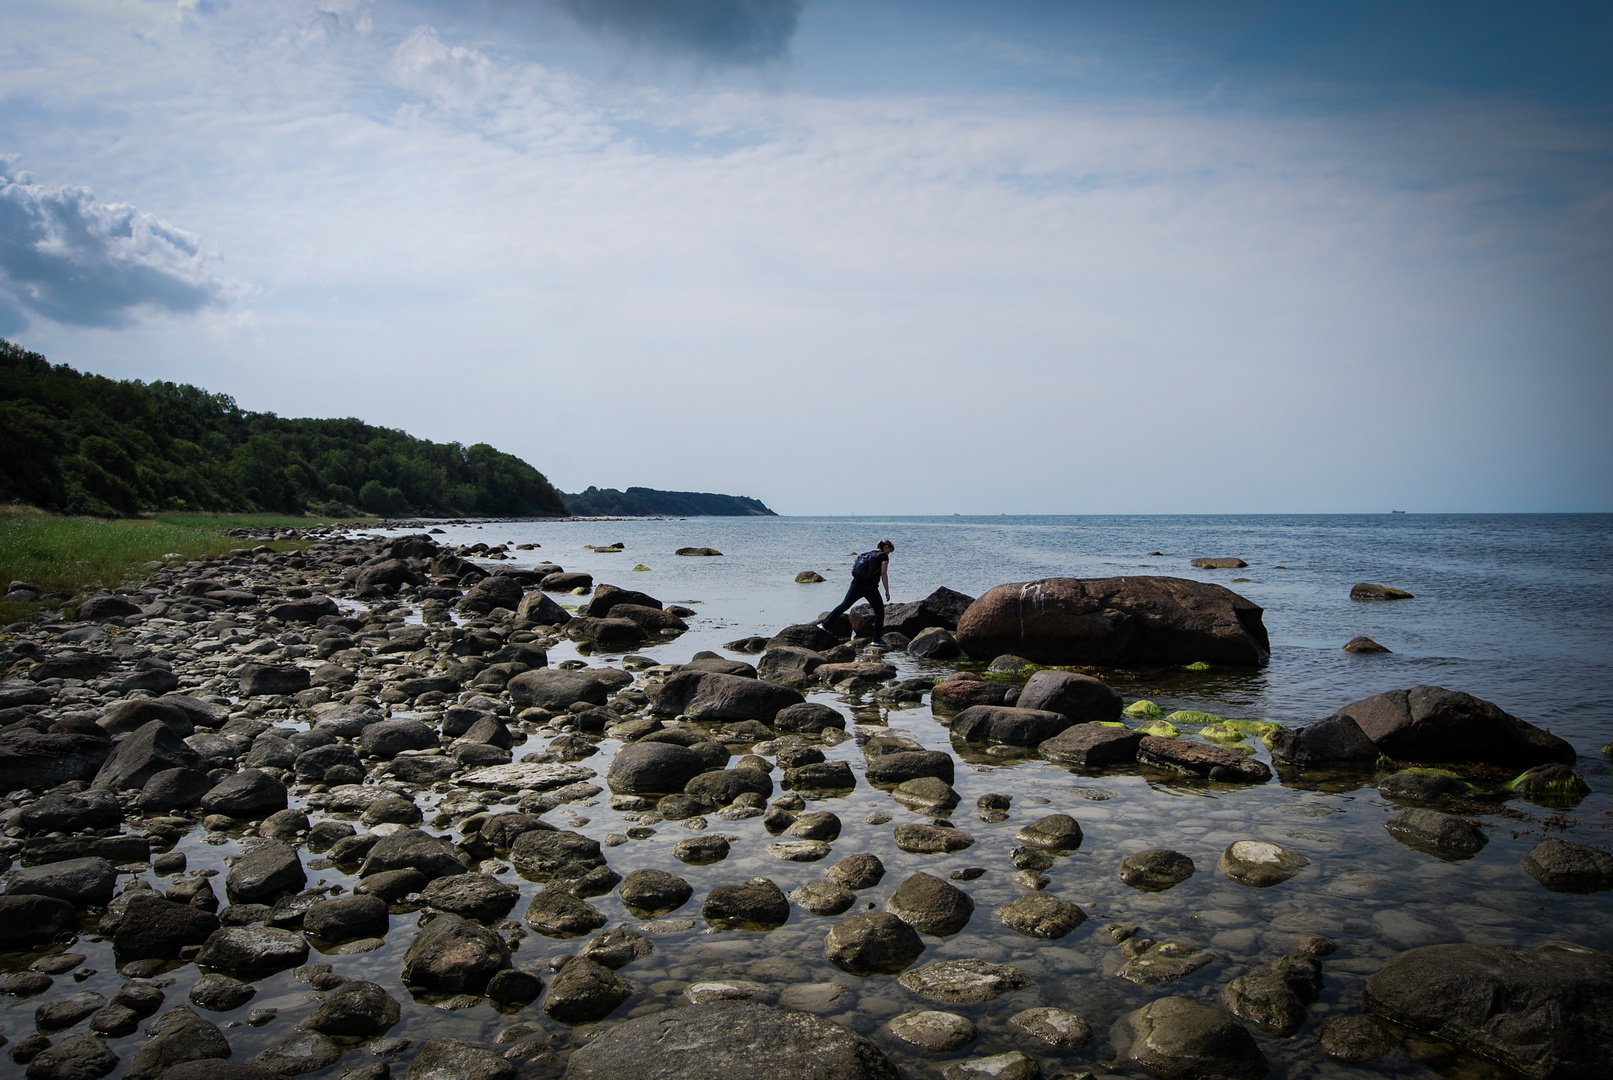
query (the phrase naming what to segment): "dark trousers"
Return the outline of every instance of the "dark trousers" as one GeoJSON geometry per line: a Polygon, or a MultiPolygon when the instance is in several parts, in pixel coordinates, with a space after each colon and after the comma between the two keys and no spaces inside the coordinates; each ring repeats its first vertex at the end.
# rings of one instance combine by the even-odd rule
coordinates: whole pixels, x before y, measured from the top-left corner
{"type": "Polygon", "coordinates": [[[850,588],[841,603],[821,621],[826,623],[843,614],[859,599],[866,600],[872,609],[874,617],[874,625],[873,638],[877,640],[883,638],[884,612],[884,604],[879,594],[879,581],[861,582],[853,579],[850,588]]]}

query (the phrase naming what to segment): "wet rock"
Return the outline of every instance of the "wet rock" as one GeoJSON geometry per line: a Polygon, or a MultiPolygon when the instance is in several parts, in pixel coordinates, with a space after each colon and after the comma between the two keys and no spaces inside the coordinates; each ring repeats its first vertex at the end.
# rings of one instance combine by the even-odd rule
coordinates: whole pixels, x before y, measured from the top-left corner
{"type": "Polygon", "coordinates": [[[306,814],[299,809],[289,808],[267,816],[259,828],[259,835],[267,839],[285,842],[292,841],[309,830],[311,824],[306,814]]]}
{"type": "MultiPolygon", "coordinates": [[[[419,830],[403,829],[382,838],[369,849],[359,873],[364,879],[381,872],[405,869],[417,870],[429,880],[465,873],[467,869],[449,842],[419,830]]],[[[332,848],[332,859],[336,861],[332,848]]]]}
{"type": "Polygon", "coordinates": [[[772,796],[774,788],[771,778],[762,769],[746,768],[712,770],[700,773],[688,781],[685,787],[685,794],[708,798],[714,806],[727,806],[742,794],[751,792],[764,800],[772,796]]]}
{"type": "Polygon", "coordinates": [[[1078,906],[1050,893],[1034,891],[1023,895],[999,910],[999,916],[1004,925],[1028,937],[1051,940],[1063,937],[1086,920],[1086,915],[1078,906]]]}
{"type": "Polygon", "coordinates": [[[817,791],[834,791],[849,790],[857,784],[849,763],[842,761],[829,761],[806,765],[788,770],[785,777],[785,786],[798,790],[817,791]]]}
{"type": "Polygon", "coordinates": [[[1328,1055],[1347,1064],[1364,1064],[1385,1056],[1397,1047],[1398,1043],[1384,1027],[1367,1016],[1343,1016],[1331,1019],[1324,1023],[1318,1031],[1318,1042],[1328,1055]]]}
{"type": "Polygon", "coordinates": [[[1392,651],[1369,637],[1359,635],[1349,640],[1342,648],[1346,652],[1357,654],[1383,654],[1392,651]]]}
{"type": "Polygon", "coordinates": [[[1084,839],[1081,829],[1075,818],[1065,814],[1050,814],[1026,825],[1016,832],[1015,839],[1022,843],[1049,850],[1065,851],[1078,849],[1084,839]]]}
{"type": "Polygon", "coordinates": [[[828,729],[844,730],[846,726],[845,717],[833,708],[817,703],[806,702],[792,705],[778,711],[773,718],[773,725],[780,733],[788,733],[817,735],[828,729]]]}
{"type": "Polygon", "coordinates": [[[1078,724],[1041,743],[1037,749],[1043,757],[1051,761],[1093,768],[1131,763],[1137,758],[1137,751],[1143,737],[1140,733],[1103,724],[1078,724]]]}
{"type": "Polygon", "coordinates": [[[1394,815],[1385,825],[1390,834],[1406,845],[1448,860],[1471,858],[1487,844],[1488,839],[1476,823],[1468,819],[1426,808],[1408,808],[1394,815]]]}
{"type": "Polygon", "coordinates": [[[561,888],[552,886],[536,894],[524,916],[525,923],[544,936],[560,938],[581,936],[603,927],[608,920],[604,914],[585,901],[561,888]]]}
{"type": "Polygon", "coordinates": [[[508,914],[519,897],[519,888],[486,874],[468,873],[438,879],[427,886],[422,893],[424,901],[433,908],[488,924],[498,921],[508,914]]]}
{"type": "Polygon", "coordinates": [[[305,963],[310,946],[300,935],[274,928],[254,926],[226,926],[209,936],[196,960],[197,965],[246,982],[305,963]]]}
{"type": "Polygon", "coordinates": [[[457,607],[464,611],[486,614],[498,608],[517,609],[523,598],[523,589],[519,580],[507,575],[494,574],[480,580],[467,591],[458,602],[457,607]]]}
{"type": "Polygon", "coordinates": [[[1229,749],[1177,738],[1146,736],[1139,742],[1137,758],[1141,763],[1184,775],[1226,782],[1258,784],[1268,782],[1272,775],[1269,767],[1254,758],[1245,757],[1229,749]]]}
{"type": "Polygon", "coordinates": [[[1299,766],[1346,765],[1371,766],[1381,752],[1351,716],[1336,715],[1299,728],[1279,728],[1270,735],[1270,744],[1273,760],[1280,763],[1299,766]]]}
{"type": "Polygon", "coordinates": [[[922,777],[899,784],[892,793],[896,800],[911,809],[938,813],[942,813],[955,807],[960,802],[956,791],[946,782],[934,777],[922,777]]]}
{"type": "Polygon", "coordinates": [[[361,816],[361,823],[370,826],[388,823],[410,825],[417,824],[422,820],[423,814],[417,805],[410,799],[394,795],[384,795],[372,800],[361,816]]]}
{"type": "Polygon", "coordinates": [[[1016,967],[975,959],[937,961],[905,972],[898,979],[902,985],[920,996],[949,1003],[974,1003],[993,1000],[1003,994],[1032,985],[1032,980],[1016,967]]]}
{"type": "Polygon", "coordinates": [[[943,1080],[1042,1080],[1042,1071],[1035,1059],[1019,1051],[1009,1051],[1004,1053],[967,1059],[946,1066],[942,1072],[943,1080]]]}
{"type": "Polygon", "coordinates": [[[1309,860],[1302,855],[1268,842],[1258,841],[1239,841],[1229,845],[1220,858],[1219,867],[1223,874],[1240,884],[1264,888],[1287,881],[1309,865],[1309,860]]]}
{"type": "Polygon", "coordinates": [[[1226,1012],[1182,997],[1167,997],[1156,1000],[1122,1017],[1115,1027],[1112,1041],[1121,1048],[1120,1063],[1140,1068],[1161,1080],[1258,1080],[1268,1075],[1269,1065],[1250,1033],[1226,1012]]]}
{"type": "Polygon", "coordinates": [[[308,880],[295,847],[276,841],[264,841],[237,858],[226,879],[226,891],[232,900],[245,903],[260,903],[271,902],[281,895],[302,889],[308,880]]]}
{"type": "Polygon", "coordinates": [[[920,872],[909,877],[895,891],[886,903],[886,910],[922,933],[947,936],[960,932],[975,912],[973,900],[966,893],[938,877],[920,872]]]}
{"type": "Polygon", "coordinates": [[[687,902],[694,891],[687,881],[658,869],[647,868],[631,871],[623,880],[618,890],[623,902],[639,918],[651,918],[675,910],[687,902]]]}
{"type": "Polygon", "coordinates": [[[171,729],[160,721],[154,720],[137,730],[115,745],[95,775],[93,787],[115,791],[142,789],[154,774],[173,768],[197,768],[201,762],[200,757],[171,729]]]}
{"type": "Polygon", "coordinates": [[[1287,956],[1231,981],[1222,993],[1222,1002],[1233,1014],[1281,1037],[1287,1037],[1298,1030],[1306,1018],[1306,1007],[1318,999],[1323,984],[1322,967],[1318,960],[1308,955],[1298,954],[1287,956]]]}
{"type": "Polygon", "coordinates": [[[113,828],[121,822],[122,810],[111,792],[101,789],[91,789],[84,791],[51,791],[18,811],[15,822],[30,833],[42,833],[55,831],[72,832],[113,828]]]}
{"type": "Polygon", "coordinates": [[[1114,722],[1120,719],[1123,703],[1119,695],[1106,684],[1095,678],[1066,671],[1042,670],[1033,674],[1022,689],[1016,704],[1017,708],[1050,711],[1062,714],[1075,724],[1114,722]]]}
{"type": "Polygon", "coordinates": [[[877,886],[883,878],[885,871],[883,864],[877,856],[870,853],[860,853],[845,857],[826,870],[826,878],[841,883],[851,890],[859,891],[877,886]]]}
{"type": "Polygon", "coordinates": [[[909,823],[896,826],[894,836],[897,847],[903,851],[920,854],[952,853],[966,849],[974,844],[974,838],[958,829],[934,825],[909,823]]]}
{"type": "Polygon", "coordinates": [[[1473,761],[1512,766],[1560,762],[1572,765],[1577,755],[1568,742],[1502,711],[1498,706],[1465,693],[1422,684],[1407,690],[1386,692],[1342,707],[1335,715],[1350,715],[1385,756],[1406,761],[1473,761]]]}
{"type": "Polygon", "coordinates": [[[218,918],[211,913],[186,904],[175,903],[154,893],[137,893],[130,899],[113,937],[114,949],[120,962],[151,958],[177,958],[183,948],[204,943],[220,926],[218,918]]]}
{"type": "Polygon", "coordinates": [[[101,994],[87,990],[81,990],[42,1004],[35,1009],[35,1024],[39,1031],[48,1033],[69,1028],[95,1013],[107,1004],[107,999],[101,994]]]}
{"type": "Polygon", "coordinates": [[[295,694],[310,687],[310,674],[308,670],[294,665],[268,665],[250,662],[243,666],[239,674],[239,691],[242,697],[295,694]]]}
{"type": "Polygon", "coordinates": [[[350,981],[339,986],[328,994],[313,1013],[299,1024],[300,1028],[330,1036],[371,1037],[383,1034],[397,1023],[401,1016],[400,1004],[380,986],[372,982],[350,981]]]}
{"type": "Polygon", "coordinates": [[[912,926],[890,912],[864,912],[849,915],[830,929],[825,940],[825,954],[832,964],[855,975],[896,974],[911,965],[924,950],[924,944],[912,926]]]}
{"type": "Polygon", "coordinates": [[[792,903],[814,915],[825,916],[842,914],[856,904],[856,894],[839,882],[831,880],[821,880],[808,883],[790,892],[789,898],[792,903]]]}
{"type": "Polygon", "coordinates": [[[954,738],[973,743],[1000,743],[1019,746],[1034,746],[1052,738],[1072,725],[1070,718],[1061,713],[1015,706],[980,706],[967,707],[952,720],[951,731],[954,738]]]}
{"type": "Polygon", "coordinates": [[[1094,1034],[1087,1022],[1079,1015],[1050,1007],[1040,1007],[1024,1010],[1008,1018],[1011,1025],[1059,1049],[1071,1050],[1082,1049],[1092,1042],[1094,1034]]]}
{"type": "Polygon", "coordinates": [[[554,712],[565,712],[573,703],[582,702],[604,706],[610,691],[606,684],[588,671],[541,668],[519,674],[511,678],[506,688],[512,701],[518,706],[538,706],[554,712]]]}
{"type": "Polygon", "coordinates": [[[488,982],[486,994],[491,1000],[508,1005],[526,1006],[542,994],[544,983],[542,977],[534,972],[510,968],[495,973],[488,982]]]}
{"type": "Polygon", "coordinates": [[[452,914],[441,914],[431,921],[414,939],[404,955],[402,977],[406,984],[449,993],[482,993],[493,974],[510,966],[510,948],[497,934],[485,927],[452,914]]]}
{"type": "Polygon", "coordinates": [[[61,861],[40,866],[12,869],[3,878],[6,896],[29,896],[52,897],[80,907],[92,904],[104,905],[112,899],[117,875],[117,869],[103,857],[89,857],[61,861]]]}
{"type": "Polygon", "coordinates": [[[617,927],[593,937],[577,954],[613,970],[617,970],[636,960],[650,955],[654,948],[648,938],[626,927],[617,927]]]}
{"type": "Polygon", "coordinates": [[[1151,986],[1182,979],[1215,960],[1214,954],[1187,943],[1178,941],[1157,942],[1147,939],[1133,937],[1124,942],[1123,949],[1129,957],[1116,972],[1117,976],[1141,986],[1151,986]]]}
{"type": "Polygon", "coordinates": [[[553,978],[544,1005],[544,1012],[558,1021],[570,1024],[593,1022],[605,1018],[632,994],[632,984],[601,963],[579,956],[568,961],[553,978]]]}
{"type": "Polygon", "coordinates": [[[775,842],[767,845],[768,852],[776,858],[794,862],[814,862],[827,857],[832,850],[830,845],[821,841],[801,840],[775,842]]]}
{"type": "Polygon", "coordinates": [[[201,801],[202,809],[211,814],[222,814],[234,818],[250,820],[260,819],[288,807],[287,789],[284,784],[268,773],[258,769],[248,768],[223,780],[204,795],[201,801]]]}
{"type": "Polygon", "coordinates": [[[320,1033],[309,1031],[300,1031],[288,1036],[272,1046],[260,1052],[250,1060],[253,1065],[277,1076],[293,1076],[322,1070],[336,1064],[341,1058],[341,1048],[320,1033]]]}
{"type": "Polygon", "coordinates": [[[1191,859],[1182,853],[1167,849],[1150,849],[1127,856],[1119,865],[1119,877],[1127,884],[1142,891],[1155,892],[1168,889],[1192,876],[1196,869],[1191,859]]]}
{"type": "Polygon", "coordinates": [[[412,893],[422,892],[428,886],[428,879],[417,870],[408,868],[400,870],[382,872],[363,878],[355,888],[355,893],[362,895],[373,895],[388,903],[396,903],[412,893]]]}
{"type": "Polygon", "coordinates": [[[920,1010],[901,1014],[888,1022],[887,1029],[891,1035],[911,1045],[932,1053],[948,1053],[963,1048],[978,1037],[978,1031],[970,1020],[958,1014],[934,1010],[920,1010]]]}
{"type": "Polygon", "coordinates": [[[762,680],[702,671],[683,671],[669,678],[652,699],[651,710],[661,716],[686,715],[692,719],[715,720],[756,719],[770,723],[781,710],[804,702],[802,695],[794,689],[762,680]]]}
{"type": "Polygon", "coordinates": [[[205,973],[193,984],[189,993],[190,1000],[201,1008],[216,1012],[231,1011],[244,1005],[256,995],[256,988],[248,984],[218,973],[205,973]]]}
{"type": "Polygon", "coordinates": [[[230,1056],[231,1048],[219,1028],[187,1007],[179,1006],[165,1014],[148,1028],[152,1037],[137,1050],[123,1076],[125,1080],[158,1080],[168,1069],[186,1062],[222,1060],[230,1056]]]}
{"type": "Polygon", "coordinates": [[[949,715],[976,706],[1004,706],[1012,698],[1017,700],[1017,688],[1007,683],[984,680],[970,673],[961,673],[948,680],[934,685],[931,691],[932,711],[939,715],[949,715]]]}
{"type": "Polygon", "coordinates": [[[14,951],[32,948],[48,942],[75,923],[74,902],[60,897],[35,893],[8,893],[0,896],[0,951],[14,951]]]}
{"type": "Polygon", "coordinates": [[[904,782],[923,777],[935,777],[951,785],[954,780],[954,761],[951,755],[939,751],[903,750],[869,757],[865,775],[869,782],[875,784],[898,785],[904,782]]]}
{"type": "Polygon", "coordinates": [[[952,632],[942,627],[931,627],[916,634],[907,646],[907,651],[911,654],[925,659],[938,660],[952,659],[962,655],[962,650],[952,632]]]}
{"type": "Polygon", "coordinates": [[[40,1052],[29,1061],[26,1073],[28,1080],[98,1080],[115,1069],[120,1059],[99,1039],[87,1033],[67,1037],[40,1052]]]}
{"type": "Polygon", "coordinates": [[[1473,1054],[1497,1062],[1532,1080],[1571,1080],[1605,1075],[1607,1061],[1613,1058],[1613,956],[1576,947],[1550,946],[1534,951],[1475,944],[1449,944],[1412,949],[1390,960],[1364,983],[1363,1002],[1368,1013],[1416,1032],[1433,1035],[1473,1054]]]}
{"type": "Polygon", "coordinates": [[[741,884],[720,886],[711,890],[702,908],[702,916],[712,924],[736,928],[771,928],[782,925],[788,920],[790,908],[788,899],[775,883],[765,878],[752,878],[741,884]]]}
{"type": "Polygon", "coordinates": [[[959,620],[956,637],[966,653],[979,659],[1014,652],[1036,663],[1132,667],[1183,664],[1197,661],[1255,667],[1269,659],[1270,649],[1260,607],[1220,586],[1168,577],[1131,576],[1099,579],[1052,578],[992,588],[971,605],[959,620]]]}
{"type": "Polygon", "coordinates": [[[840,835],[842,823],[836,814],[826,811],[815,811],[801,814],[787,830],[789,835],[809,840],[832,841],[840,835]]]}
{"type": "Polygon", "coordinates": [[[567,830],[534,830],[520,834],[510,848],[511,861],[517,871],[529,879],[541,881],[547,880],[563,867],[578,864],[590,867],[603,865],[605,860],[598,841],[579,833],[567,830]]]}
{"type": "Polygon", "coordinates": [[[303,929],[309,936],[329,942],[341,942],[358,938],[385,937],[389,927],[389,917],[386,902],[374,895],[354,895],[316,901],[309,906],[303,918],[303,929]]]}
{"type": "Polygon", "coordinates": [[[707,763],[704,757],[690,748],[667,742],[648,742],[640,741],[623,747],[617,751],[608,771],[606,782],[612,791],[619,794],[656,794],[682,791],[688,782],[707,770],[707,763]]]}
{"type": "Polygon", "coordinates": [[[364,730],[360,740],[360,748],[363,755],[390,760],[405,750],[421,750],[436,747],[439,741],[436,731],[417,720],[399,718],[383,721],[369,725],[364,730]]]}
{"type": "Polygon", "coordinates": [[[717,1077],[756,1075],[833,1078],[837,1080],[896,1080],[897,1071],[873,1043],[832,1022],[812,1015],[749,1001],[725,1001],[636,1017],[614,1028],[572,1054],[567,1071],[568,1080],[617,1080],[624,1075],[639,1075],[648,1080],[712,1080],[717,1077]]]}
{"type": "Polygon", "coordinates": [[[1412,594],[1404,590],[1376,583],[1369,583],[1364,582],[1354,584],[1350,591],[1350,599],[1358,601],[1382,601],[1414,598],[1412,594]]]}
{"type": "Polygon", "coordinates": [[[727,857],[730,847],[728,840],[721,835],[693,837],[679,842],[673,846],[672,852],[673,856],[683,862],[695,865],[703,865],[721,861],[727,857]]]}
{"type": "Polygon", "coordinates": [[[1551,763],[1531,768],[1506,785],[1506,789],[1516,795],[1542,805],[1553,806],[1574,806],[1591,792],[1590,786],[1570,767],[1560,763],[1551,763]]]}
{"type": "Polygon", "coordinates": [[[1433,770],[1404,770],[1386,777],[1379,785],[1379,793],[1396,801],[1419,803],[1436,803],[1446,799],[1464,797],[1472,793],[1472,788],[1464,781],[1449,773],[1433,770]]]}
{"type": "Polygon", "coordinates": [[[1524,869],[1539,882],[1553,892],[1589,893],[1613,888],[1613,855],[1594,847],[1552,837],[1544,840],[1526,855],[1522,864],[1524,869]]]}

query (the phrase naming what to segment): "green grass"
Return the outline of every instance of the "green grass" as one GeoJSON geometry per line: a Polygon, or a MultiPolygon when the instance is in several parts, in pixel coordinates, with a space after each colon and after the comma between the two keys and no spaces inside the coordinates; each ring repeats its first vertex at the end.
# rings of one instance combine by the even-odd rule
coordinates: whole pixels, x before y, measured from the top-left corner
{"type": "Polygon", "coordinates": [[[328,524],[338,519],[266,514],[238,514],[174,513],[151,514],[149,520],[160,524],[214,530],[238,528],[274,528],[278,527],[305,528],[328,524]]]}
{"type": "MultiPolygon", "coordinates": [[[[0,585],[18,579],[39,587],[44,593],[79,594],[101,588],[111,588],[145,576],[148,562],[165,561],[182,562],[205,555],[221,555],[245,544],[242,539],[220,535],[218,528],[261,527],[266,519],[245,516],[174,515],[195,518],[195,524],[142,519],[107,519],[52,516],[28,508],[0,507],[0,585]]],[[[0,625],[32,618],[40,604],[0,601],[0,625]]],[[[282,551],[302,545],[283,542],[273,545],[282,551]]]]}

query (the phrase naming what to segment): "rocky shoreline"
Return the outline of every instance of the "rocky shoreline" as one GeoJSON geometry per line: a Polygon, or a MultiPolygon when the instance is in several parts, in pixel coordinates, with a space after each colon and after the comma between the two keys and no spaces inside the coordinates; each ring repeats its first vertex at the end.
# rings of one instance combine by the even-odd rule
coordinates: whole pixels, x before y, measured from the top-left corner
{"type": "MultiPolygon", "coordinates": [[[[1000,586],[976,599],[944,589],[889,611],[891,651],[847,643],[859,612],[837,627],[791,626],[668,666],[645,654],[685,632],[697,612],[551,564],[515,568],[504,544],[447,549],[425,534],[389,538],[289,530],[296,552],[255,544],[221,559],[155,567],[146,583],[78,602],[75,621],[6,627],[0,700],[0,791],[7,870],[0,899],[6,1054],[32,1078],[342,1075],[353,1079],[602,1075],[630,1067],[659,1078],[707,1077],[771,1067],[787,1075],[1023,1078],[1108,1071],[1166,1078],[1267,1076],[1276,1048],[1307,1040],[1298,1060],[1394,1072],[1452,1053],[1532,1078],[1596,1076],[1613,1053],[1613,957],[1571,943],[1534,949],[1472,944],[1420,945],[1376,965],[1350,1006],[1316,1019],[1338,943],[1322,933],[1286,933],[1280,953],[1245,957],[1232,977],[1203,986],[1226,952],[1096,919],[1053,887],[1086,841],[1081,820],[1016,782],[1016,762],[1254,799],[1274,779],[1350,791],[1368,776],[1397,807],[1385,832],[1419,857],[1455,867],[1489,843],[1474,800],[1570,805],[1586,791],[1569,744],[1470,695],[1430,686],[1383,692],[1298,729],[1128,703],[1096,676],[1039,665],[1260,664],[1270,650],[1258,608],[1222,587],[1168,578],[1059,579],[1000,586]],[[1106,941],[1108,976],[1146,992],[1146,999],[1095,1026],[1037,965],[1079,962],[1057,951],[1081,933],[1106,941]],[[774,943],[738,977],[712,958],[756,941],[774,943]],[[859,702],[914,723],[881,726],[859,702]],[[936,857],[973,860],[942,875],[936,857]],[[563,642],[583,658],[548,662],[563,642]]],[[[1253,896],[1316,876],[1312,857],[1253,835],[1224,843],[1214,870],[1173,847],[1135,849],[1101,873],[1150,898],[1210,873],[1253,896]]],[[[1557,895],[1613,888],[1613,855],[1552,837],[1532,847],[1518,869],[1557,895]]]]}

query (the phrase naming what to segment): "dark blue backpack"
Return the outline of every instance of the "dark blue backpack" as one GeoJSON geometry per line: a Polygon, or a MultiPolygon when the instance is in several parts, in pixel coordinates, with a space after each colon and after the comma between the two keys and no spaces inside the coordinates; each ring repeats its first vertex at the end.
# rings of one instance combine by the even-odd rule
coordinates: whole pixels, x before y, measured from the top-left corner
{"type": "Polygon", "coordinates": [[[879,580],[881,563],[884,556],[884,552],[877,550],[863,553],[857,556],[852,567],[852,576],[855,581],[864,582],[871,582],[879,580]]]}

